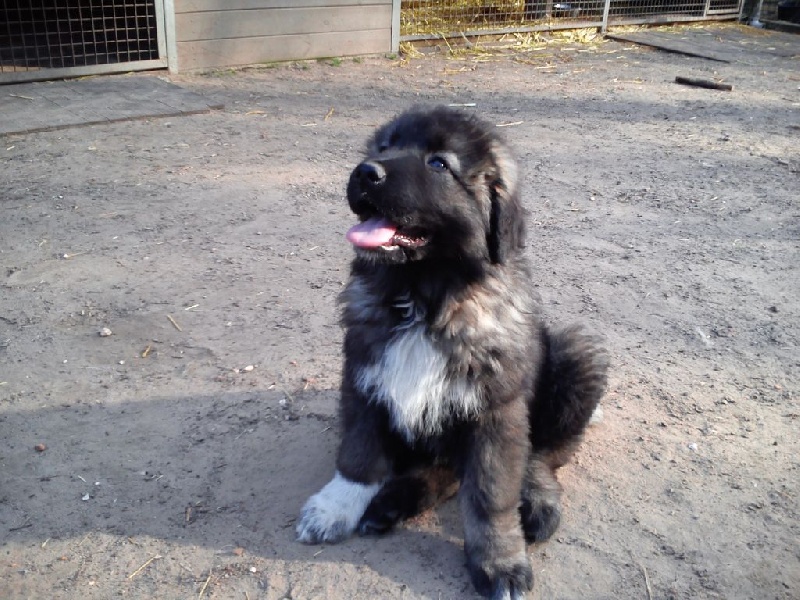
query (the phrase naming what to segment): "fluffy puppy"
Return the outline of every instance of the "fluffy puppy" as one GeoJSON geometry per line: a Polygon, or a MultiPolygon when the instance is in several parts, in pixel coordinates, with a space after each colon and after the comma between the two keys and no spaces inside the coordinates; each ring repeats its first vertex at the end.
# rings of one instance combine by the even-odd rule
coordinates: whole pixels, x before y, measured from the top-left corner
{"type": "Polygon", "coordinates": [[[553,332],[542,323],[538,299],[531,289],[536,275],[524,254],[524,213],[519,199],[517,165],[494,127],[469,114],[441,107],[411,110],[379,129],[369,144],[366,159],[352,171],[347,192],[349,204],[359,221],[346,235],[356,249],[349,282],[343,292],[344,364],[340,406],[343,431],[333,479],[304,505],[297,526],[298,539],[307,543],[337,542],[354,533],[379,534],[457,491],[463,518],[467,566],[478,591],[495,599],[521,600],[532,585],[532,570],[526,554],[526,543],[548,539],[560,522],[560,487],[554,474],[575,450],[606,385],[607,358],[595,339],[575,327],[553,332]]]}

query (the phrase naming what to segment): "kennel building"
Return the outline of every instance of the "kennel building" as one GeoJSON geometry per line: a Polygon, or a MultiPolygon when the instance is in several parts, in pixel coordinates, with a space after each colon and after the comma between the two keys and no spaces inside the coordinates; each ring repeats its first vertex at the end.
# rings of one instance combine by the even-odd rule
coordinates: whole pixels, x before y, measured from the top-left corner
{"type": "Polygon", "coordinates": [[[398,31],[392,29],[392,23],[399,23],[400,0],[4,0],[0,5],[0,83],[6,83],[165,68],[173,72],[224,67],[266,62],[389,52],[398,45],[398,31]]]}
{"type": "Polygon", "coordinates": [[[173,72],[230,67],[265,62],[397,52],[401,41],[587,27],[605,28],[619,24],[672,23],[686,21],[738,19],[743,0],[4,0],[0,6],[0,84],[152,69],[168,69],[173,72]]]}

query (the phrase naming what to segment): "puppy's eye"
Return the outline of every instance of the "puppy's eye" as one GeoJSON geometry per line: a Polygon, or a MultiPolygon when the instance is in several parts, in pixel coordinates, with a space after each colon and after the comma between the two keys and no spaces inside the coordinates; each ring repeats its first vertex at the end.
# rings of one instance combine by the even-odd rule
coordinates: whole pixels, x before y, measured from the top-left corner
{"type": "Polygon", "coordinates": [[[441,172],[448,170],[448,165],[446,161],[442,158],[438,156],[434,156],[429,158],[427,164],[436,171],[441,172]]]}
{"type": "Polygon", "coordinates": [[[384,141],[379,144],[378,148],[378,152],[382,153],[386,151],[389,147],[389,143],[384,141]]]}

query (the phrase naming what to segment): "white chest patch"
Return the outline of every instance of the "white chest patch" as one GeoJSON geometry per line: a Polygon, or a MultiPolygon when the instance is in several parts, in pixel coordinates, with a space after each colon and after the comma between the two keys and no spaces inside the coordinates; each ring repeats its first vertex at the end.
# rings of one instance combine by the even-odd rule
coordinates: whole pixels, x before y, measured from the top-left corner
{"type": "Polygon", "coordinates": [[[468,383],[465,376],[454,376],[448,372],[447,357],[429,340],[424,323],[417,323],[398,333],[388,345],[379,361],[362,369],[356,382],[360,391],[386,404],[392,414],[394,425],[410,440],[419,435],[439,434],[448,415],[468,416],[477,412],[483,401],[477,387],[468,383]]]}

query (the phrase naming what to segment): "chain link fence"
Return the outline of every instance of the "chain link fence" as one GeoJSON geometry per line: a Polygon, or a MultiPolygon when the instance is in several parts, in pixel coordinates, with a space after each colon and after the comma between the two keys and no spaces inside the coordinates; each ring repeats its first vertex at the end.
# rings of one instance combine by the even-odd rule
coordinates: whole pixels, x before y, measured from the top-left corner
{"type": "Polygon", "coordinates": [[[596,27],[605,30],[608,26],[711,20],[735,19],[739,16],[742,0],[402,0],[401,5],[401,41],[409,41],[482,34],[486,35],[590,27],[596,27]]]}

